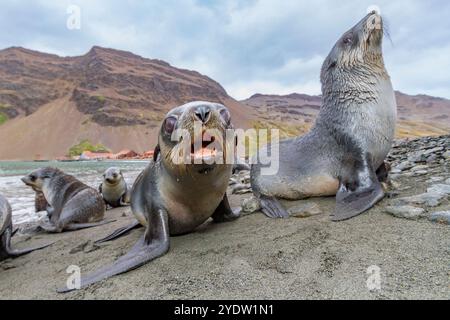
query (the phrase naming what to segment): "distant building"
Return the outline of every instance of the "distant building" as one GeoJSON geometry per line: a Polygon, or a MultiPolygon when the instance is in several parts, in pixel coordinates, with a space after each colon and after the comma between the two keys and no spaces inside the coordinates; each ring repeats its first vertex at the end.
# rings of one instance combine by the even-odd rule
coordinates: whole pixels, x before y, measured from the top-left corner
{"type": "Polygon", "coordinates": [[[89,151],[85,151],[80,155],[79,160],[102,160],[113,159],[114,154],[105,152],[103,153],[97,153],[89,151]]]}

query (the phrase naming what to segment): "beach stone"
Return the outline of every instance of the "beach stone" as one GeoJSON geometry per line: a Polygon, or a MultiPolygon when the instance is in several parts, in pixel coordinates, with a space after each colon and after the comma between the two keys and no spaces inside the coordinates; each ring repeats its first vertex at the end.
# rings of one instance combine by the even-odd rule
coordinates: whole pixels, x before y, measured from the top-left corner
{"type": "Polygon", "coordinates": [[[313,202],[306,202],[288,209],[288,213],[293,217],[303,218],[312,216],[317,215],[322,213],[322,211],[317,203],[313,202]]]}
{"type": "Polygon", "coordinates": [[[435,222],[441,223],[450,224],[450,211],[442,211],[438,212],[435,212],[430,215],[429,220],[435,222]]]}
{"type": "Polygon", "coordinates": [[[242,211],[245,213],[253,213],[261,209],[260,202],[256,197],[253,196],[249,198],[243,200],[241,205],[242,207],[242,211]]]}
{"type": "Polygon", "coordinates": [[[446,159],[448,159],[446,160],[450,159],[450,150],[446,150],[448,151],[444,152],[442,156],[446,159]]]}
{"type": "Polygon", "coordinates": [[[414,220],[419,218],[424,214],[425,210],[421,208],[416,207],[407,205],[403,206],[389,206],[385,208],[385,211],[390,214],[391,214],[396,217],[414,220]]]}
{"type": "Polygon", "coordinates": [[[422,176],[428,174],[428,171],[426,170],[416,170],[418,171],[414,171],[412,175],[413,177],[422,176]]]}
{"type": "Polygon", "coordinates": [[[426,181],[426,183],[430,183],[431,185],[431,183],[440,182],[444,180],[444,178],[443,177],[439,177],[435,176],[436,177],[430,177],[429,180],[426,181]]]}
{"type": "Polygon", "coordinates": [[[441,151],[445,148],[441,147],[434,147],[436,148],[429,149],[424,152],[423,151],[423,155],[427,156],[427,155],[437,152],[441,151]]]}
{"type": "Polygon", "coordinates": [[[418,166],[414,166],[411,170],[416,172],[419,171],[426,171],[428,169],[428,165],[416,165],[418,166]]]}
{"type": "Polygon", "coordinates": [[[412,168],[413,166],[409,161],[406,161],[402,162],[397,166],[394,168],[392,169],[396,169],[402,171],[412,168]]]}
{"type": "Polygon", "coordinates": [[[232,194],[239,194],[251,192],[250,186],[248,185],[238,183],[232,187],[232,194]]]}
{"type": "Polygon", "coordinates": [[[450,186],[450,179],[449,177],[446,181],[445,179],[445,184],[449,184],[450,186]]]}
{"type": "Polygon", "coordinates": [[[432,186],[428,188],[427,187],[427,192],[436,193],[446,194],[446,195],[450,194],[450,185],[448,184],[436,184],[432,186]]]}
{"type": "Polygon", "coordinates": [[[396,199],[394,203],[396,205],[402,205],[406,204],[409,205],[416,204],[421,205],[425,205],[429,207],[435,207],[440,205],[442,201],[445,196],[445,194],[433,192],[429,192],[421,194],[407,197],[405,197],[396,199]]]}

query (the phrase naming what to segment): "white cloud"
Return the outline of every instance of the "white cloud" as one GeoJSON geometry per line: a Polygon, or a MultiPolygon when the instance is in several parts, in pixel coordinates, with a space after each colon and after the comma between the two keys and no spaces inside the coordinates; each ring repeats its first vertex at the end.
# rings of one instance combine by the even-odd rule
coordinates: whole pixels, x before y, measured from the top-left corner
{"type": "Polygon", "coordinates": [[[275,93],[289,93],[294,91],[308,93],[320,93],[319,75],[322,62],[338,37],[362,17],[370,5],[378,5],[386,18],[393,44],[385,43],[385,59],[395,87],[408,93],[427,93],[450,97],[449,49],[450,31],[450,2],[443,0],[426,1],[416,0],[379,1],[367,0],[350,0],[339,2],[330,0],[310,1],[286,0],[246,0],[214,1],[192,0],[143,1],[69,0],[57,1],[41,0],[25,5],[20,2],[10,2],[3,4],[0,13],[0,28],[9,32],[0,33],[0,47],[19,45],[63,55],[76,55],[85,53],[93,44],[131,51],[146,57],[162,59],[178,67],[196,70],[218,81],[236,98],[245,98],[256,92],[275,93]],[[81,6],[82,30],[68,31],[66,27],[66,7],[72,3],[81,6]]]}

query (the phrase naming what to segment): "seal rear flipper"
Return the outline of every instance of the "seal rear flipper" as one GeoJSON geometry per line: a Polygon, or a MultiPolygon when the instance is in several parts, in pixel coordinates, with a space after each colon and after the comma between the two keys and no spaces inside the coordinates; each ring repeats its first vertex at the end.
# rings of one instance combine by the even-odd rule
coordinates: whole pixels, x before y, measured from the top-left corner
{"type": "Polygon", "coordinates": [[[136,221],[134,221],[134,222],[127,226],[119,228],[109,235],[101,239],[95,241],[96,244],[102,243],[114,240],[128,233],[132,230],[136,228],[138,228],[142,226],[140,222],[136,221]]]}
{"type": "Polygon", "coordinates": [[[106,221],[102,221],[93,223],[71,223],[65,226],[63,230],[70,231],[74,231],[89,228],[95,227],[103,225],[117,221],[115,220],[104,220],[106,221]]]}
{"type": "Polygon", "coordinates": [[[9,231],[7,231],[5,240],[5,249],[7,254],[12,257],[17,257],[30,253],[34,251],[43,249],[53,244],[54,242],[45,245],[22,249],[12,249],[11,246],[11,241],[12,233],[9,231]]]}
{"type": "MultiPolygon", "coordinates": [[[[151,213],[150,222],[144,234],[127,254],[123,256],[111,265],[102,268],[81,279],[80,288],[82,288],[108,278],[137,268],[152,260],[164,255],[169,249],[169,239],[168,218],[167,211],[160,209],[155,213],[151,213]]],[[[71,291],[76,289],[64,287],[66,288],[58,289],[58,292],[62,293],[71,291]]]]}
{"type": "Polygon", "coordinates": [[[384,197],[384,193],[381,185],[371,164],[371,157],[369,153],[363,157],[359,159],[354,158],[345,163],[345,167],[343,169],[343,174],[340,178],[340,184],[339,189],[336,195],[336,207],[333,215],[332,216],[332,221],[340,221],[352,218],[360,214],[369,209],[384,197]]]}
{"type": "Polygon", "coordinates": [[[269,197],[261,195],[260,198],[261,211],[268,217],[271,218],[288,218],[289,216],[288,212],[285,209],[278,200],[274,197],[269,197]]]}
{"type": "Polygon", "coordinates": [[[236,211],[236,212],[231,209],[227,196],[226,192],[223,198],[218,207],[213,214],[212,217],[213,221],[218,223],[225,222],[229,222],[238,219],[240,216],[240,211],[236,211]]]}

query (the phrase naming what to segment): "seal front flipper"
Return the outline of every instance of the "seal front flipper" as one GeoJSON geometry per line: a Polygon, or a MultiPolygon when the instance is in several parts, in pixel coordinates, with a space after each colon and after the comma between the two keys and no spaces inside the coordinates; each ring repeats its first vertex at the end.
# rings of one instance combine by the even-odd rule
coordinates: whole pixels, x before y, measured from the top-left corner
{"type": "Polygon", "coordinates": [[[384,197],[384,192],[376,174],[371,164],[371,156],[368,154],[359,159],[355,158],[345,162],[342,174],[340,178],[340,182],[339,189],[336,195],[336,206],[332,221],[340,221],[349,219],[356,216],[369,209],[384,197]]]}
{"type": "MultiPolygon", "coordinates": [[[[166,211],[162,209],[158,209],[155,213],[150,213],[150,220],[145,233],[127,254],[123,256],[111,265],[100,269],[81,279],[80,288],[82,288],[105,279],[137,268],[145,264],[150,261],[163,255],[169,250],[169,240],[168,215],[166,211]]],[[[68,292],[74,290],[66,287],[58,290],[59,293],[68,292]]]]}
{"type": "Polygon", "coordinates": [[[96,244],[102,243],[114,240],[126,234],[132,230],[136,228],[138,228],[142,226],[140,222],[136,221],[134,221],[134,222],[127,226],[119,228],[109,235],[101,239],[95,241],[96,244]]]}
{"type": "Polygon", "coordinates": [[[117,221],[115,220],[106,220],[102,221],[93,223],[70,223],[66,225],[57,225],[49,223],[39,225],[40,228],[47,232],[52,233],[59,233],[63,231],[61,230],[71,231],[75,231],[88,228],[96,227],[110,223],[117,221]]]}
{"type": "Polygon", "coordinates": [[[226,192],[223,198],[218,207],[213,214],[212,217],[213,221],[218,223],[234,221],[240,217],[240,212],[236,211],[236,212],[231,209],[227,196],[226,192]]]}
{"type": "Polygon", "coordinates": [[[261,194],[260,199],[261,210],[267,217],[274,218],[288,218],[289,216],[288,212],[287,212],[278,200],[274,197],[270,197],[262,195],[261,194]]]}

